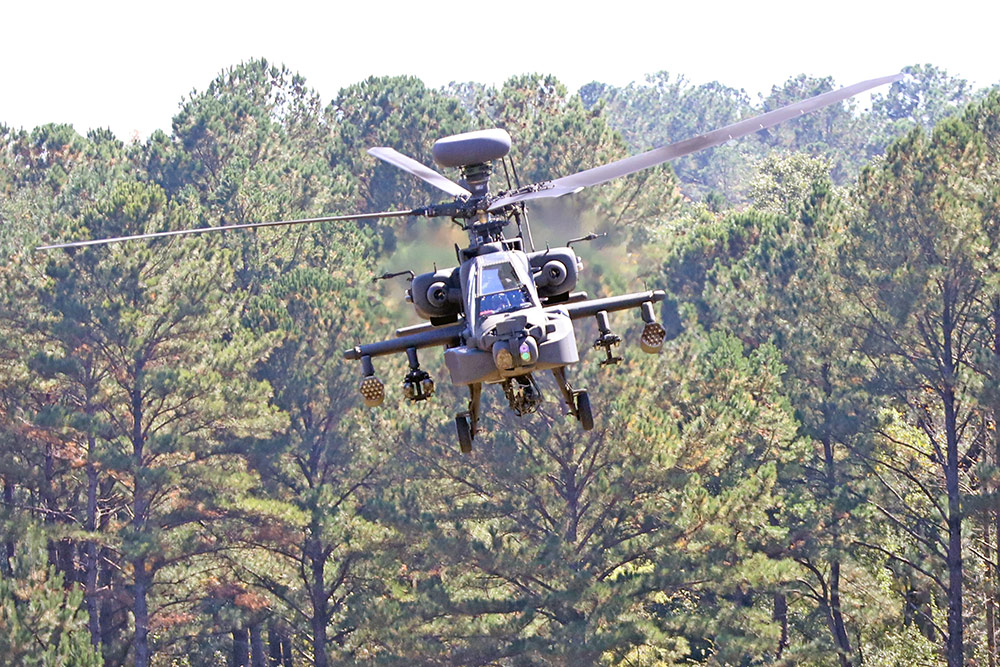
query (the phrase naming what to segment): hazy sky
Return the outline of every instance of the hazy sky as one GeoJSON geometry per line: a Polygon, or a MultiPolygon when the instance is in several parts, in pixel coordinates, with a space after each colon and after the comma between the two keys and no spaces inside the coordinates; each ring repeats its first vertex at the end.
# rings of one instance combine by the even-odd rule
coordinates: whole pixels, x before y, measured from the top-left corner
{"type": "Polygon", "coordinates": [[[321,3],[290,0],[227,2],[180,0],[169,2],[26,2],[15,0],[4,5],[0,50],[5,74],[0,79],[0,123],[29,128],[47,122],[68,122],[81,132],[93,127],[110,127],[121,139],[144,138],[157,128],[167,130],[182,98],[193,90],[202,90],[223,68],[260,56],[300,72],[327,102],[343,87],[372,75],[413,74],[434,87],[455,80],[498,84],[511,75],[534,71],[555,74],[573,90],[594,79],[622,86],[660,69],[685,75],[696,84],[714,80],[758,94],[796,74],[832,75],[841,85],[888,74],[910,64],[932,63],[982,86],[1000,82],[1000,59],[996,50],[1000,5],[962,0],[944,3],[856,1],[699,2],[522,2],[381,2],[377,0],[321,3]]]}

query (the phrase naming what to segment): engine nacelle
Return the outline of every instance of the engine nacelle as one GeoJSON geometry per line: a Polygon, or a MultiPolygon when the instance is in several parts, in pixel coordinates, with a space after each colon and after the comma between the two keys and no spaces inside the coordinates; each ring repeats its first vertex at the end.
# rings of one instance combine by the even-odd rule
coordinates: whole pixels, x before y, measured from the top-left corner
{"type": "Polygon", "coordinates": [[[536,287],[540,298],[558,300],[569,293],[576,287],[580,266],[579,258],[570,247],[560,247],[527,254],[534,277],[536,287]]]}
{"type": "Polygon", "coordinates": [[[415,276],[408,291],[408,295],[417,313],[423,318],[429,320],[434,324],[443,324],[456,321],[463,310],[460,277],[458,268],[453,268],[422,274],[415,276]]]}

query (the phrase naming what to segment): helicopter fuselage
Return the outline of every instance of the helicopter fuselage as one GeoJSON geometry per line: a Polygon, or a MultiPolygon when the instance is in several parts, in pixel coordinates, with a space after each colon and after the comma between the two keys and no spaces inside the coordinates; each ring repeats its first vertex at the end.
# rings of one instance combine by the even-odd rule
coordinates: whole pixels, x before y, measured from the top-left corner
{"type": "Polygon", "coordinates": [[[535,411],[544,399],[533,374],[551,370],[567,409],[587,430],[594,425],[587,392],[573,389],[566,378],[566,368],[580,361],[573,321],[595,316],[600,334],[592,346],[607,353],[602,365],[622,361],[611,353],[622,339],[610,330],[609,312],[638,308],[645,324],[640,340],[643,351],[657,353],[664,340],[664,329],[655,319],[653,304],[664,300],[664,291],[654,290],[591,300],[585,292],[573,292],[582,263],[570,246],[525,253],[520,238],[489,241],[459,251],[460,266],[413,276],[406,297],[426,323],[396,330],[396,338],[361,345],[345,352],[345,357],[362,361],[362,379],[358,389],[368,406],[380,405],[385,395],[384,385],[375,375],[372,358],[405,351],[410,366],[402,384],[404,397],[413,401],[427,400],[435,391],[430,375],[419,366],[418,351],[425,348],[444,346],[444,358],[452,383],[470,388],[469,410],[456,415],[462,449],[466,452],[478,428],[481,390],[484,384],[501,384],[511,408],[518,416],[535,411]]]}
{"type": "Polygon", "coordinates": [[[575,363],[579,360],[574,330],[569,315],[558,309],[547,310],[542,305],[531,264],[527,255],[519,250],[495,249],[472,258],[462,265],[460,273],[465,301],[463,305],[467,329],[464,337],[465,343],[445,350],[445,361],[454,384],[497,383],[510,378],[575,363]]]}

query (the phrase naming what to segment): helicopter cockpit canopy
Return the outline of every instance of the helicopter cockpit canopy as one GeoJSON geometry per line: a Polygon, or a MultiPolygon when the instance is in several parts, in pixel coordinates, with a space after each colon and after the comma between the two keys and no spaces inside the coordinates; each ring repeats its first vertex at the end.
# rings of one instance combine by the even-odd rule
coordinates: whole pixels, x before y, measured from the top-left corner
{"type": "Polygon", "coordinates": [[[528,269],[517,262],[517,257],[504,254],[484,256],[477,258],[472,274],[475,312],[479,319],[495,314],[511,312],[540,304],[528,269]]]}

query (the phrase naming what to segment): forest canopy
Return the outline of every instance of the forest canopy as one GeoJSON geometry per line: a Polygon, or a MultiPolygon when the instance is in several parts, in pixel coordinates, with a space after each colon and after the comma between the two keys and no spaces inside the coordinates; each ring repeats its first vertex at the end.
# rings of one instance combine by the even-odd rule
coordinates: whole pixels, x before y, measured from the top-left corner
{"type": "MultiPolygon", "coordinates": [[[[421,357],[440,389],[432,401],[408,403],[395,381],[405,375],[406,355],[379,360],[389,395],[383,406],[366,410],[357,391],[359,372],[342,351],[418,321],[399,293],[403,279],[372,283],[378,273],[453,264],[454,230],[439,222],[328,223],[42,252],[41,243],[421,206],[441,199],[427,185],[364,154],[369,146],[388,146],[431,166],[430,146],[440,137],[474,129],[505,127],[515,140],[511,155],[523,183],[565,175],[705,131],[848,83],[802,75],[777,84],[760,100],[717,82],[697,86],[667,71],[621,88],[595,81],[572,93],[551,75],[518,75],[497,88],[470,82],[432,89],[413,77],[372,77],[323,100],[298,73],[258,59],[232,67],[183,100],[170,130],[127,144],[105,129],[81,135],[68,125],[0,129],[0,652],[15,664],[136,665],[464,664],[473,665],[997,665],[1000,567],[1000,91],[980,90],[930,64],[907,67],[908,78],[874,94],[869,109],[846,102],[741,140],[531,209],[538,245],[606,231],[606,237],[579,250],[586,264],[580,286],[596,296],[655,287],[666,290],[664,350],[650,358],[628,344],[623,365],[604,369],[585,344],[598,335],[593,321],[578,328],[581,356],[571,379],[591,392],[597,425],[586,434],[564,414],[554,384],[539,414],[518,418],[487,391],[482,433],[471,456],[457,451],[452,417],[466,405],[436,353],[421,357]]],[[[619,314],[615,326],[634,344],[641,321],[619,314]]]]}

